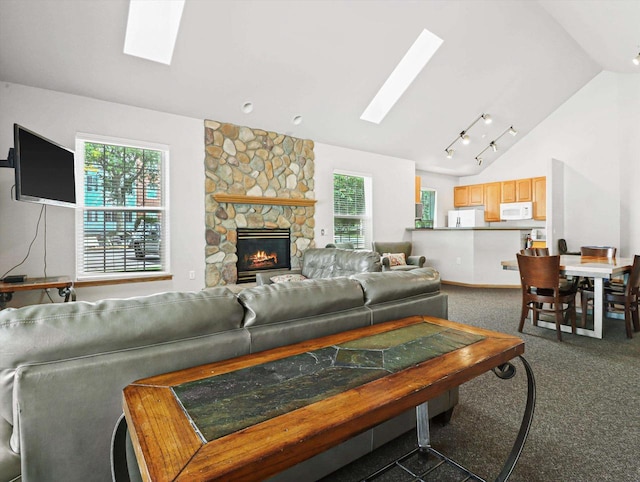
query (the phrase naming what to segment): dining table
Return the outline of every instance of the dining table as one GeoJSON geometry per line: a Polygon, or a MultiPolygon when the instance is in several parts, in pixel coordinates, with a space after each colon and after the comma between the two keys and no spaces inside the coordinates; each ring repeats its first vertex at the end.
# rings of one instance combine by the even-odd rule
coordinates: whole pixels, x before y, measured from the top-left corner
{"type": "MultiPolygon", "coordinates": [[[[577,334],[601,339],[603,335],[603,322],[606,315],[612,317],[619,317],[618,313],[606,313],[604,305],[604,280],[622,276],[630,272],[633,264],[633,258],[615,257],[611,258],[575,255],[560,255],[560,274],[571,276],[578,276],[593,279],[594,293],[593,322],[593,328],[579,327],[575,328],[577,334]]],[[[501,261],[502,268],[506,270],[518,270],[517,259],[501,261]]],[[[537,325],[556,330],[555,323],[539,320],[537,325]]],[[[560,329],[565,332],[571,332],[571,327],[563,324],[560,329]]]]}

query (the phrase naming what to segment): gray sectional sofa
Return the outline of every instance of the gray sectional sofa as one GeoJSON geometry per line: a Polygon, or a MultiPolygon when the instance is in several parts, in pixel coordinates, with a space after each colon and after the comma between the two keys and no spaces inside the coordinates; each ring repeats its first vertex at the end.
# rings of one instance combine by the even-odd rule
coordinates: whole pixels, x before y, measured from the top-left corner
{"type": "MultiPolygon", "coordinates": [[[[241,291],[237,295],[222,287],[196,292],[171,292],[136,298],[50,304],[0,311],[0,481],[51,482],[111,481],[110,456],[112,432],[122,411],[122,388],[137,379],[259,351],[316,337],[417,314],[447,318],[447,296],[441,293],[439,275],[435,270],[426,268],[405,273],[362,273],[355,276],[258,286],[241,291]]],[[[413,427],[416,419],[410,411],[276,476],[277,480],[308,480],[310,474],[321,477],[367,453],[413,427]]],[[[448,414],[457,402],[458,390],[452,390],[430,403],[430,414],[448,414]]]]}

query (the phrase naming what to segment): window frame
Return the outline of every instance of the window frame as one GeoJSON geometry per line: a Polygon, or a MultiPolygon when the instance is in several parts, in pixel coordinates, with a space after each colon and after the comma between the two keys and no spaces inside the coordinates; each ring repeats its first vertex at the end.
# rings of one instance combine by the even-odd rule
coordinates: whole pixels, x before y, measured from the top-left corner
{"type": "MultiPolygon", "coordinates": [[[[168,145],[143,141],[78,132],[76,136],[76,188],[77,198],[75,222],[76,260],[76,277],[77,281],[139,280],[143,278],[155,278],[167,276],[171,276],[170,244],[169,184],[170,149],[168,145]],[[85,250],[84,235],[85,229],[84,214],[92,212],[125,212],[125,218],[128,213],[147,211],[152,212],[160,212],[161,220],[161,243],[160,259],[161,269],[153,270],[106,272],[95,272],[85,271],[84,254],[85,250]],[[117,146],[128,148],[161,151],[160,169],[161,181],[155,186],[160,188],[161,196],[161,203],[156,206],[85,206],[85,143],[93,143],[117,146]]],[[[95,187],[100,190],[96,183],[95,187]]]]}
{"type": "Polygon", "coordinates": [[[356,249],[371,249],[373,238],[373,186],[373,176],[369,173],[358,172],[345,170],[334,170],[332,174],[332,236],[333,242],[339,243],[345,241],[336,240],[336,218],[351,219],[361,219],[363,226],[363,242],[361,247],[356,246],[356,249]],[[364,190],[365,212],[363,215],[338,215],[335,211],[335,176],[338,175],[356,177],[364,179],[364,190]]]}

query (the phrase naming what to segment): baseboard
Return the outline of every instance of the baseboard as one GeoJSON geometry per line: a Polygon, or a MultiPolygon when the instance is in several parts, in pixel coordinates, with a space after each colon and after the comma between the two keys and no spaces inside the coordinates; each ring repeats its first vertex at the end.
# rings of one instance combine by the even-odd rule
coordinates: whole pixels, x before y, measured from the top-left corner
{"type": "Polygon", "coordinates": [[[504,285],[482,284],[474,284],[458,282],[453,281],[441,280],[441,284],[448,285],[467,287],[478,288],[488,288],[511,289],[520,289],[522,285],[504,285]]]}

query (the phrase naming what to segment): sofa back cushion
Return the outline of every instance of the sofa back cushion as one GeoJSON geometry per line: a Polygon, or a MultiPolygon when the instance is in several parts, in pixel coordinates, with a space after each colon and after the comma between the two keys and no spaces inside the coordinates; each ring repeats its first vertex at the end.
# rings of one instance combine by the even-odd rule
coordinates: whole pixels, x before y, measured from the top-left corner
{"type": "MultiPolygon", "coordinates": [[[[310,317],[318,315],[347,310],[364,306],[364,300],[361,285],[356,280],[344,278],[320,279],[264,285],[246,289],[239,293],[238,297],[245,309],[245,314],[243,323],[244,327],[276,323],[310,317]]],[[[283,341],[283,345],[288,343],[283,341]]]]}
{"type": "Polygon", "coordinates": [[[371,251],[350,250],[334,248],[320,248],[316,249],[309,249],[304,252],[302,263],[302,273],[305,277],[314,279],[321,278],[330,278],[348,276],[359,273],[370,272],[380,272],[382,268],[379,254],[371,251]]]}
{"type": "Polygon", "coordinates": [[[409,271],[405,271],[377,273],[363,273],[354,275],[350,278],[357,280],[364,289],[365,304],[366,306],[418,296],[423,296],[431,294],[437,294],[440,289],[440,276],[438,271],[433,268],[419,268],[409,271]]]}
{"type": "Polygon", "coordinates": [[[234,294],[226,288],[216,288],[199,292],[172,292],[127,299],[113,299],[94,302],[78,302],[37,305],[0,311],[0,398],[0,415],[13,424],[12,403],[12,394],[16,369],[20,366],[45,363],[160,344],[240,328],[243,314],[242,308],[234,294]]]}

